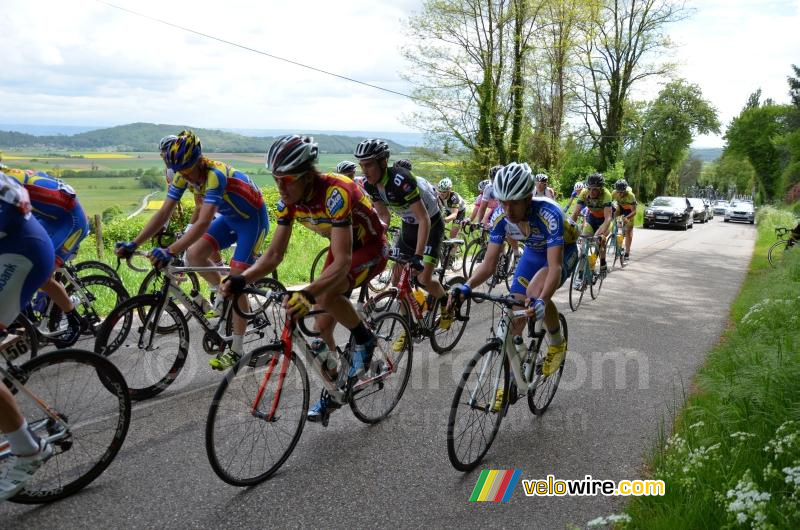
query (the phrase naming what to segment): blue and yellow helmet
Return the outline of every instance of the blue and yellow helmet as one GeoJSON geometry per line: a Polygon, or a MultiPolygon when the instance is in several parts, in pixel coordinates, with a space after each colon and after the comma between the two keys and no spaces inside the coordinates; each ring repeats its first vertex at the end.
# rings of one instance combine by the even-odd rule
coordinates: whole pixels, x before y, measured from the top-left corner
{"type": "Polygon", "coordinates": [[[164,161],[167,167],[177,172],[185,170],[196,164],[200,158],[202,153],[201,143],[198,137],[190,130],[185,130],[180,133],[172,142],[164,152],[164,161]]]}

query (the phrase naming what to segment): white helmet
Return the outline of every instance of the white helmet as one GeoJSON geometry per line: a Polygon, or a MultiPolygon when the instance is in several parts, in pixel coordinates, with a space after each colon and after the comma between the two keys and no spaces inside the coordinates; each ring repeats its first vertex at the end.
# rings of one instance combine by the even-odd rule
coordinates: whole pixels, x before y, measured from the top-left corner
{"type": "Polygon", "coordinates": [[[453,181],[449,178],[444,178],[439,181],[438,186],[438,191],[441,192],[446,192],[451,190],[453,186],[453,181]]]}
{"type": "Polygon", "coordinates": [[[532,195],[535,185],[531,170],[527,163],[517,163],[513,162],[500,169],[494,178],[493,191],[496,199],[500,201],[509,201],[527,198],[532,195]]]}
{"type": "Polygon", "coordinates": [[[574,187],[574,191],[580,191],[584,189],[585,188],[585,184],[581,181],[579,181],[575,183],[574,187]]]}

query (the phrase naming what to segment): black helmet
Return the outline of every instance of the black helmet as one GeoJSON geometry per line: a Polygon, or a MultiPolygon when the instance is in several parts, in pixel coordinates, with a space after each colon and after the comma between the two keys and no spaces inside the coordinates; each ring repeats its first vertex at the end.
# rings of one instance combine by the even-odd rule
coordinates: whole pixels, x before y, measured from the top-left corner
{"type": "Polygon", "coordinates": [[[405,169],[409,171],[412,171],[412,164],[410,160],[406,159],[399,159],[394,163],[394,167],[399,167],[405,169]]]}
{"type": "Polygon", "coordinates": [[[388,145],[385,141],[378,139],[368,139],[359,143],[354,152],[355,157],[360,160],[389,158],[390,154],[390,150],[388,145]]]}
{"type": "Polygon", "coordinates": [[[623,192],[627,191],[628,185],[627,181],[625,179],[621,179],[615,182],[615,190],[619,192],[623,192]]]}
{"type": "Polygon", "coordinates": [[[595,173],[587,176],[586,183],[587,187],[603,187],[605,183],[605,180],[603,175],[599,173],[595,173]]]}
{"type": "Polygon", "coordinates": [[[503,168],[503,165],[494,165],[489,171],[489,180],[493,180],[499,170],[503,168]]]}

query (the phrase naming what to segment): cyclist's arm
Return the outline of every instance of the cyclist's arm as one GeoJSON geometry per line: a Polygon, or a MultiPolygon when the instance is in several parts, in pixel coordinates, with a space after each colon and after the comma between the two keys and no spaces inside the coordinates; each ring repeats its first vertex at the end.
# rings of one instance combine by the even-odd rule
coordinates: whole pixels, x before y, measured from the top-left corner
{"type": "Polygon", "coordinates": [[[469,279],[465,283],[471,288],[475,288],[481,285],[492,276],[497,266],[498,260],[503,248],[503,244],[493,243],[488,243],[486,252],[483,260],[473,272],[469,279]]]}
{"type": "Polygon", "coordinates": [[[330,251],[333,257],[332,262],[325,268],[320,276],[305,289],[316,297],[328,291],[333,287],[340,283],[342,278],[346,276],[350,269],[352,261],[352,225],[345,226],[335,226],[331,228],[330,245],[330,251]]]}
{"type": "Polygon", "coordinates": [[[447,216],[444,220],[445,223],[450,222],[456,219],[459,210],[458,207],[453,207],[455,208],[450,208],[450,215],[447,216]]]}
{"type": "Polygon", "coordinates": [[[189,224],[194,224],[197,220],[200,214],[200,211],[204,204],[202,195],[194,195],[195,208],[189,221],[189,224]]]}
{"type": "Polygon", "coordinates": [[[133,241],[138,246],[140,246],[158,232],[168,221],[174,208],[177,204],[176,199],[167,198],[160,209],[156,212],[152,216],[145,226],[133,241]]]}
{"type": "Polygon", "coordinates": [[[380,219],[386,226],[390,226],[390,213],[388,208],[384,202],[380,201],[374,201],[373,203],[375,211],[377,212],[380,219]]]}
{"type": "Polygon", "coordinates": [[[560,285],[561,281],[564,246],[553,246],[547,248],[547,261],[548,265],[547,274],[541,291],[537,296],[546,302],[550,300],[560,285]]]}
{"type": "Polygon", "coordinates": [[[200,239],[207,231],[212,221],[217,210],[216,205],[209,203],[204,203],[200,209],[195,209],[198,218],[193,222],[191,227],[183,236],[168,247],[168,251],[174,255],[180,254],[196,241],[200,239]]]}
{"type": "Polygon", "coordinates": [[[278,224],[269,246],[263,255],[250,267],[244,271],[243,275],[248,283],[261,279],[275,270],[284,258],[292,232],[292,224],[278,224]]]}
{"type": "Polygon", "coordinates": [[[476,218],[477,218],[480,210],[480,205],[481,203],[476,204],[478,205],[473,206],[472,210],[470,214],[469,221],[470,223],[474,223],[476,218]]]}
{"type": "Polygon", "coordinates": [[[635,217],[637,210],[637,204],[635,203],[631,205],[631,212],[628,216],[627,215],[628,219],[633,220],[635,217]]]}
{"type": "Polygon", "coordinates": [[[487,208],[487,202],[489,201],[483,200],[482,200],[480,205],[478,208],[478,212],[476,216],[476,218],[479,222],[483,223],[483,219],[485,215],[487,208]]]}
{"type": "Polygon", "coordinates": [[[577,219],[584,206],[583,202],[577,201],[572,213],[571,217],[573,221],[577,221],[577,219]]]}
{"type": "Polygon", "coordinates": [[[612,217],[612,209],[609,205],[604,208],[604,221],[597,231],[599,233],[603,233],[603,234],[607,233],[608,228],[610,224],[612,217]]]}
{"type": "Polygon", "coordinates": [[[415,254],[420,255],[424,255],[430,229],[431,225],[427,210],[422,200],[418,200],[410,205],[410,209],[417,220],[418,224],[417,238],[415,254]]]}

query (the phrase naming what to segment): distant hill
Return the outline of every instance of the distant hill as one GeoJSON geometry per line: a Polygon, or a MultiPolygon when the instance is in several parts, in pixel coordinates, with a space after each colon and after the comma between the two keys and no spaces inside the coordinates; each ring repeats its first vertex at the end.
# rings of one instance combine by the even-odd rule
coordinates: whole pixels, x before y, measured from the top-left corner
{"type": "Polygon", "coordinates": [[[716,160],[721,157],[724,148],[690,148],[690,156],[701,160],[704,162],[712,162],[716,160]]]}
{"type": "MultiPolygon", "coordinates": [[[[159,140],[165,135],[174,134],[190,126],[144,123],[135,123],[126,125],[94,130],[70,135],[45,135],[39,136],[17,132],[0,131],[0,149],[43,149],[130,151],[156,151],[159,140]]],[[[278,135],[258,137],[212,129],[192,128],[201,139],[205,151],[212,152],[264,152],[278,135]]],[[[319,134],[314,136],[322,153],[350,153],[363,137],[319,134]]],[[[408,152],[408,147],[389,140],[390,149],[394,152],[408,152]]]]}

